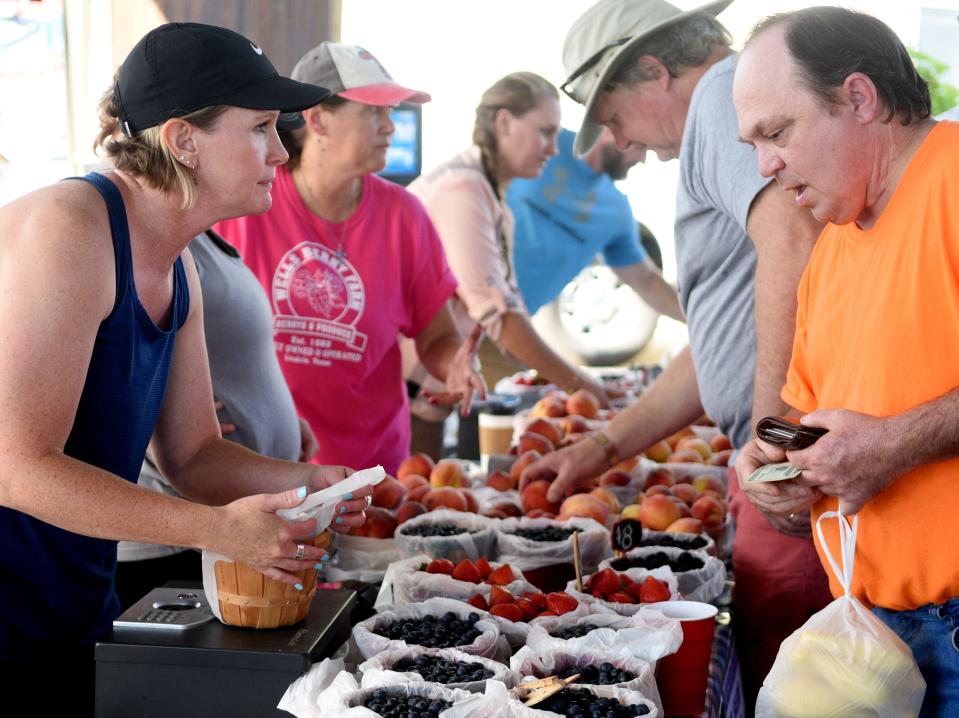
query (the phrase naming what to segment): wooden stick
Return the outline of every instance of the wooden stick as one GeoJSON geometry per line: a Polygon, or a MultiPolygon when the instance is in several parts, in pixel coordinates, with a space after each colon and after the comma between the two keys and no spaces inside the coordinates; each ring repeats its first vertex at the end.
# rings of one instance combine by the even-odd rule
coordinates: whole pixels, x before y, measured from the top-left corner
{"type": "Polygon", "coordinates": [[[572,535],[574,568],[576,577],[577,590],[581,593],[583,592],[582,577],[579,543],[578,538],[578,532],[574,532],[572,535]]]}

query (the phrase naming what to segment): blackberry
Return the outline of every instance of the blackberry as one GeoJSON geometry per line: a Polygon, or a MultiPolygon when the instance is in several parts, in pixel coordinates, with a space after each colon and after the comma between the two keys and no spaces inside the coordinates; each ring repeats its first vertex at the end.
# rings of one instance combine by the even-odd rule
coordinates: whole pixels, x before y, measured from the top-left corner
{"type": "Polygon", "coordinates": [[[650,570],[668,565],[675,573],[681,573],[702,568],[704,564],[703,560],[684,550],[677,558],[672,559],[664,552],[658,552],[643,556],[626,557],[614,560],[610,565],[614,570],[623,571],[629,568],[640,567],[650,570]]]}
{"type": "Polygon", "coordinates": [[[470,644],[482,634],[475,626],[480,616],[472,611],[465,620],[458,618],[453,612],[448,612],[439,617],[429,615],[422,618],[402,619],[389,625],[374,630],[374,632],[392,640],[403,640],[408,644],[439,648],[445,648],[470,644]]]}
{"type": "Polygon", "coordinates": [[[580,667],[571,667],[559,674],[564,678],[577,674],[581,676],[575,682],[579,684],[596,685],[610,685],[627,682],[635,679],[636,675],[629,671],[618,669],[609,662],[604,662],[598,668],[594,665],[588,665],[580,667]]]}
{"type": "Polygon", "coordinates": [[[582,532],[581,528],[564,528],[557,526],[547,526],[542,527],[518,528],[514,533],[514,535],[527,539],[540,542],[558,542],[567,540],[572,534],[582,532]]]}
{"type": "Polygon", "coordinates": [[[536,707],[566,716],[581,718],[630,718],[634,716],[643,716],[649,713],[649,708],[644,704],[630,705],[625,705],[614,699],[596,696],[588,691],[570,688],[566,688],[543,701],[536,707]]]}
{"type": "Polygon", "coordinates": [[[587,623],[579,624],[555,633],[550,633],[550,635],[557,638],[567,639],[583,637],[590,632],[597,629],[598,625],[587,623]]]}
{"type": "Polygon", "coordinates": [[[643,547],[652,546],[657,546],[672,547],[687,550],[697,550],[705,548],[708,542],[704,537],[700,536],[691,535],[689,536],[664,536],[657,538],[644,538],[639,545],[643,547]]]}
{"type": "Polygon", "coordinates": [[[453,704],[449,701],[417,696],[395,694],[391,695],[386,689],[376,689],[363,706],[385,718],[438,718],[439,714],[453,704]]]}
{"type": "Polygon", "coordinates": [[[428,681],[442,684],[463,683],[485,680],[493,676],[493,672],[479,663],[472,662],[468,663],[447,660],[440,657],[424,655],[420,655],[414,658],[404,658],[393,666],[393,670],[408,672],[416,672],[428,681]]]}
{"type": "Polygon", "coordinates": [[[467,533],[473,533],[462,527],[451,525],[416,525],[401,530],[402,535],[413,536],[429,537],[440,536],[452,536],[467,533]]]}

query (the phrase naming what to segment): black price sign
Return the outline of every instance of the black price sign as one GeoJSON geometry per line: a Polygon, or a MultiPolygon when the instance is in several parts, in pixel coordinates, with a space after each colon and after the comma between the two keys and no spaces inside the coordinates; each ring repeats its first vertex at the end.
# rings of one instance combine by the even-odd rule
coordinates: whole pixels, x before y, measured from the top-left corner
{"type": "Polygon", "coordinates": [[[640,521],[635,519],[622,519],[613,525],[611,533],[611,543],[613,551],[627,552],[640,546],[642,537],[643,527],[640,521]]]}

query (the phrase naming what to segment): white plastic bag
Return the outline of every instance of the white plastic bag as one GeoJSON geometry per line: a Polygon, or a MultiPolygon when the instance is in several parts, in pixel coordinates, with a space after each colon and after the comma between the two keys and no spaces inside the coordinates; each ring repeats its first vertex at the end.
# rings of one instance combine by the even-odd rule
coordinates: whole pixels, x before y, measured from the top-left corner
{"type": "Polygon", "coordinates": [[[664,546],[671,546],[688,550],[700,550],[712,555],[717,555],[717,548],[714,539],[706,534],[694,534],[674,533],[644,529],[642,533],[641,545],[637,547],[664,546]],[[678,547],[674,543],[681,543],[678,547]]]}
{"type": "Polygon", "coordinates": [[[332,560],[323,569],[325,577],[331,581],[340,581],[353,580],[368,583],[377,583],[382,581],[390,564],[400,559],[400,555],[395,538],[376,538],[343,534],[336,534],[331,548],[332,560]]]}
{"type": "Polygon", "coordinates": [[[563,652],[577,654],[595,651],[618,656],[638,658],[654,665],[663,656],[675,653],[681,644],[683,635],[679,621],[665,616],[654,609],[645,607],[634,615],[629,617],[609,612],[600,606],[593,606],[594,614],[572,617],[568,615],[538,619],[530,628],[526,646],[538,653],[563,652]],[[581,637],[565,639],[550,635],[583,623],[598,627],[581,637]]]}
{"type": "MultiPolygon", "coordinates": [[[[521,683],[557,675],[570,668],[581,668],[585,666],[594,666],[598,668],[604,663],[611,663],[615,668],[631,672],[636,676],[633,680],[612,685],[619,688],[636,691],[651,700],[662,714],[662,706],[652,664],[637,658],[620,656],[598,651],[585,651],[577,654],[561,651],[537,652],[525,646],[510,659],[510,667],[521,683]]],[[[577,681],[577,685],[588,685],[581,681],[577,681]]]]}
{"type": "MultiPolygon", "coordinates": [[[[631,604],[604,600],[586,592],[581,592],[576,589],[576,581],[572,580],[566,587],[566,592],[582,603],[600,605],[612,612],[625,616],[635,615],[645,605],[639,602],[631,604]]],[[[666,583],[670,594],[670,600],[675,600],[680,598],[676,576],[668,566],[664,566],[651,570],[635,568],[617,572],[627,576],[633,581],[642,584],[649,576],[666,583]]],[[[583,577],[584,590],[588,585],[589,577],[583,577]]]]}
{"type": "Polygon", "coordinates": [[[406,648],[387,650],[360,664],[358,668],[362,675],[361,684],[364,688],[398,682],[412,683],[419,682],[430,682],[416,671],[399,669],[395,665],[404,659],[415,659],[420,656],[425,655],[460,663],[478,663],[492,673],[491,677],[479,681],[452,683],[444,684],[448,688],[458,688],[474,693],[483,693],[488,681],[501,681],[508,687],[515,686],[519,677],[505,664],[481,656],[471,655],[457,649],[442,649],[411,646],[406,648]]]}
{"type": "Polygon", "coordinates": [[[407,642],[400,640],[393,640],[375,631],[403,619],[422,618],[428,615],[441,616],[450,610],[460,619],[464,619],[474,612],[481,616],[475,627],[481,635],[469,644],[454,646],[463,652],[502,661],[506,661],[511,653],[506,639],[501,635],[497,622],[491,621],[489,615],[467,604],[447,598],[433,598],[421,603],[408,604],[395,610],[383,612],[355,625],[352,632],[357,647],[364,659],[369,659],[386,650],[407,647],[407,642]]]}
{"type": "MultiPolygon", "coordinates": [[[[490,584],[483,582],[477,584],[458,580],[444,574],[431,574],[419,568],[425,564],[429,564],[432,558],[425,553],[392,563],[386,572],[375,605],[378,609],[418,602],[439,596],[466,602],[475,594],[481,594],[488,601],[490,593],[490,584]]],[[[511,566],[516,580],[502,587],[517,597],[524,592],[538,590],[528,582],[519,570],[511,566]]],[[[494,562],[490,565],[494,569],[501,567],[502,563],[494,562]]]]}
{"type": "Polygon", "coordinates": [[[492,519],[475,514],[445,509],[433,511],[411,518],[398,527],[394,535],[401,557],[406,558],[421,554],[425,554],[434,558],[445,558],[457,563],[464,559],[476,560],[483,556],[489,559],[495,558],[496,536],[492,519]],[[408,529],[419,526],[435,526],[437,525],[451,525],[467,529],[464,533],[448,536],[418,536],[405,533],[408,529]]]}
{"type": "MultiPolygon", "coordinates": [[[[405,683],[399,674],[393,674],[396,678],[396,682],[368,688],[361,688],[351,674],[342,671],[330,686],[318,696],[317,703],[321,718],[376,718],[378,714],[363,706],[377,690],[385,690],[390,694],[404,696],[421,696],[432,700],[437,699],[449,701],[454,704],[469,698],[471,693],[456,689],[448,689],[433,683],[405,683]]],[[[442,718],[447,718],[448,710],[439,713],[442,718]]]]}
{"type": "MultiPolygon", "coordinates": [[[[627,706],[644,705],[648,711],[643,718],[659,718],[662,714],[654,702],[639,692],[615,686],[603,686],[581,685],[576,684],[569,687],[575,690],[584,690],[598,697],[614,699],[627,706]]],[[[513,718],[565,718],[562,714],[555,713],[542,707],[548,704],[549,699],[534,706],[527,706],[515,698],[509,706],[510,714],[513,718]]],[[[519,689],[513,689],[510,695],[515,695],[519,689]]]]}
{"type": "MultiPolygon", "coordinates": [[[[726,571],[723,562],[703,551],[685,551],[681,549],[669,547],[651,546],[631,550],[624,555],[626,560],[639,557],[645,557],[658,553],[664,553],[671,560],[677,559],[682,553],[689,553],[704,562],[702,568],[679,572],[673,571],[677,579],[679,592],[688,600],[710,603],[722,594],[725,586],[726,571]]],[[[610,567],[618,571],[629,570],[617,567],[619,559],[610,559],[602,562],[600,568],[610,567]]]]}
{"type": "Polygon", "coordinates": [[[292,714],[298,718],[322,718],[317,703],[318,696],[331,685],[333,681],[340,673],[344,672],[345,667],[343,659],[325,659],[312,665],[309,670],[294,681],[287,689],[278,704],[277,708],[292,714]]]}
{"type": "Polygon", "coordinates": [[[555,526],[581,528],[578,539],[583,572],[592,573],[603,558],[611,554],[609,529],[592,519],[575,517],[558,524],[554,520],[546,519],[512,518],[499,521],[496,526],[499,561],[506,563],[522,571],[536,569],[557,564],[572,564],[573,559],[572,536],[565,541],[551,542],[536,541],[515,535],[516,529],[555,526]]]}
{"type": "Polygon", "coordinates": [[[837,512],[826,512],[818,519],[816,529],[829,564],[842,585],[844,594],[812,617],[783,642],[773,665],[760,690],[756,711],[757,718],[826,718],[854,716],[868,718],[905,718],[917,716],[925,693],[925,683],[908,646],[851,593],[858,515],[850,527],[846,517],[837,512]],[[837,518],[839,522],[842,567],[838,566],[823,537],[822,522],[828,518],[837,518]]]}

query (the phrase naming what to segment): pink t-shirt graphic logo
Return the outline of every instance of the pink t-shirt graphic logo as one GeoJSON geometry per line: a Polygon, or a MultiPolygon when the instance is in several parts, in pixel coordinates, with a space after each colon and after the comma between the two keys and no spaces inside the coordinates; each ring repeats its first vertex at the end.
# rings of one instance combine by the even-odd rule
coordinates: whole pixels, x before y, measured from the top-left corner
{"type": "Polygon", "coordinates": [[[361,361],[368,337],[355,328],[365,309],[365,289],[361,278],[351,263],[337,255],[324,245],[312,242],[302,242],[287,252],[278,263],[272,282],[272,296],[274,308],[274,338],[278,354],[284,362],[328,366],[335,360],[355,362],[361,361]]]}

